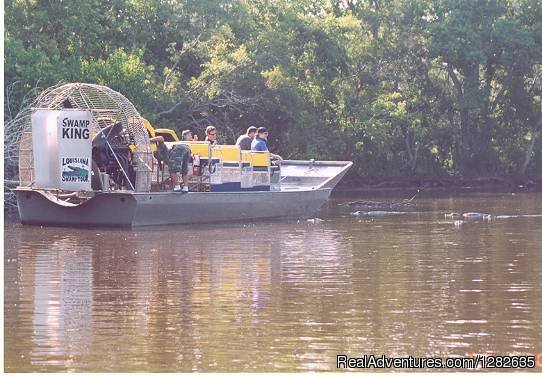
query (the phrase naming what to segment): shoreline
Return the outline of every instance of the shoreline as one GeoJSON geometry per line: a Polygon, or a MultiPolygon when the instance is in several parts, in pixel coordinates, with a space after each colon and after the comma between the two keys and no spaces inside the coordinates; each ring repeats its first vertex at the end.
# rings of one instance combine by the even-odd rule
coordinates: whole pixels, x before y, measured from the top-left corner
{"type": "Polygon", "coordinates": [[[409,195],[411,196],[417,192],[437,197],[440,196],[474,194],[502,194],[533,193],[542,192],[542,177],[521,179],[515,178],[489,177],[483,177],[471,179],[455,178],[409,178],[395,177],[397,178],[377,179],[366,180],[362,179],[353,179],[345,181],[341,181],[334,190],[332,196],[354,195],[363,196],[382,196],[409,195]]]}

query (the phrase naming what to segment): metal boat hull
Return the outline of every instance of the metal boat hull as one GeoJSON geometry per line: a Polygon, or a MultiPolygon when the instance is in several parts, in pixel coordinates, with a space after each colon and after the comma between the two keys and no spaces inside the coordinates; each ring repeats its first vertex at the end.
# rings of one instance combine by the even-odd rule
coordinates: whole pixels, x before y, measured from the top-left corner
{"type": "Polygon", "coordinates": [[[75,205],[59,200],[49,192],[37,189],[25,188],[16,188],[15,192],[17,197],[20,220],[25,224],[72,226],[110,226],[125,227],[172,224],[205,223],[268,218],[293,217],[301,218],[312,216],[328,199],[332,189],[328,188],[301,190],[248,192],[174,193],[169,192],[151,193],[115,192],[99,193],[81,204],[75,205]]]}

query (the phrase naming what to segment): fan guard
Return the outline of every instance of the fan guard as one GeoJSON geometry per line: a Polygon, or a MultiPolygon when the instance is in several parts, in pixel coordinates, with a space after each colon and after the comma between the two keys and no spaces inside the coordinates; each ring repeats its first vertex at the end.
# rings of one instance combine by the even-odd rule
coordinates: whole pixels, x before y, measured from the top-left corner
{"type": "MultiPolygon", "coordinates": [[[[70,83],[48,89],[41,93],[33,104],[33,108],[50,109],[60,110],[68,107],[91,110],[94,118],[92,127],[96,131],[119,122],[124,126],[128,133],[130,140],[136,147],[134,154],[135,169],[136,173],[135,191],[150,191],[151,187],[152,167],[152,154],[147,129],[142,118],[132,103],[121,94],[105,86],[83,83],[70,83]]],[[[23,132],[19,144],[19,174],[21,186],[28,186],[32,184],[34,173],[31,130],[31,110],[21,118],[23,132]]]]}

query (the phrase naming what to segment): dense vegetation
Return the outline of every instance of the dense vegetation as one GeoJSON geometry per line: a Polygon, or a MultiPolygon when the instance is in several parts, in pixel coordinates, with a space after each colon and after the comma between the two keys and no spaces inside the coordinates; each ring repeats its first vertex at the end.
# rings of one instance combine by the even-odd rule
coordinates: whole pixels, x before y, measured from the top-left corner
{"type": "Polygon", "coordinates": [[[221,142],[230,142],[249,125],[263,125],[271,128],[270,148],[288,158],[351,159],[361,177],[417,176],[432,177],[542,174],[542,117],[542,2],[536,0],[111,0],[5,0],[5,122],[15,115],[26,94],[35,87],[45,88],[61,81],[101,83],[123,93],[157,127],[193,128],[201,133],[208,124],[217,125],[221,142]]]}

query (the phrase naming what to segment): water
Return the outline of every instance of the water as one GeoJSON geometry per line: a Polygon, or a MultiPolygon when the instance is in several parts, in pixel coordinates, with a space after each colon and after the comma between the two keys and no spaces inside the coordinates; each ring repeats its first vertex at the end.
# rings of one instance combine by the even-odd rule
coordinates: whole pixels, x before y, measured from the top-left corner
{"type": "Polygon", "coordinates": [[[331,201],[313,221],[275,221],[126,230],[49,228],[5,224],[5,304],[5,371],[294,371],[335,370],[336,354],[404,356],[462,356],[472,353],[513,355],[536,354],[542,368],[542,217],[532,216],[542,214],[542,194],[504,194],[438,199],[416,199],[422,211],[404,214],[352,215],[357,209],[338,205],[342,200],[331,201]],[[445,218],[444,213],[479,212],[513,217],[474,221],[445,218]]]}

